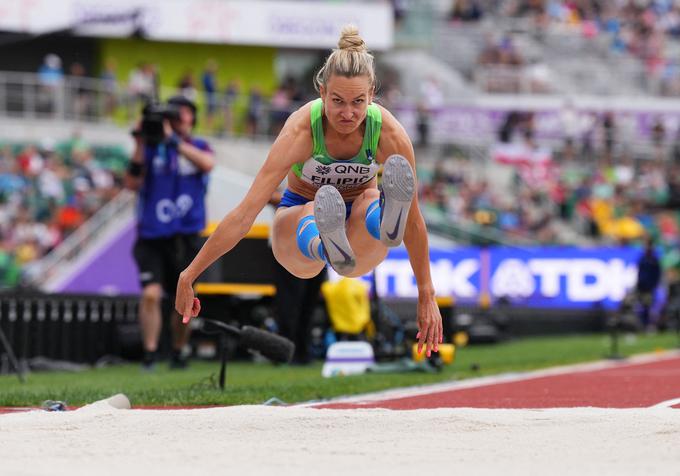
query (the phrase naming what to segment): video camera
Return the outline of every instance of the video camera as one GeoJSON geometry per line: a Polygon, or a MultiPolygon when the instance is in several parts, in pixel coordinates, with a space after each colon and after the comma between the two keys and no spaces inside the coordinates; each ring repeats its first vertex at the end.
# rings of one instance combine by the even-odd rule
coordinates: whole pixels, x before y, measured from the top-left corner
{"type": "Polygon", "coordinates": [[[171,98],[166,103],[153,102],[146,104],[142,110],[142,119],[140,128],[132,132],[133,136],[141,136],[148,144],[157,144],[163,142],[165,138],[165,134],[163,126],[163,119],[174,120],[180,118],[180,107],[185,106],[190,108],[193,113],[193,124],[195,127],[197,109],[196,105],[190,100],[182,96],[176,96],[171,98]]]}
{"type": "Polygon", "coordinates": [[[142,119],[140,127],[132,132],[133,136],[138,136],[143,138],[146,143],[153,144],[157,144],[161,142],[165,139],[165,134],[163,124],[164,119],[170,120],[179,118],[179,106],[173,104],[153,103],[148,103],[142,110],[142,119]]]}

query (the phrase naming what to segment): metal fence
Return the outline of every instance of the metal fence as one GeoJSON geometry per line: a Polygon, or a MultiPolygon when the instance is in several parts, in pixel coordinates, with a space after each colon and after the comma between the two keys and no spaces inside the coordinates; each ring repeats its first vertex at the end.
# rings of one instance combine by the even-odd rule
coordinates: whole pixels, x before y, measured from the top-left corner
{"type": "Polygon", "coordinates": [[[65,76],[62,81],[50,84],[43,83],[37,74],[12,72],[0,72],[0,114],[10,116],[60,119],[89,120],[95,120],[105,117],[107,101],[119,98],[121,92],[118,88],[111,90],[109,84],[102,80],[92,78],[65,76]]]}
{"type": "Polygon", "coordinates": [[[0,72],[0,116],[25,118],[48,119],[57,121],[114,122],[124,125],[132,123],[140,117],[142,108],[149,100],[163,100],[180,93],[187,95],[199,105],[199,128],[210,114],[221,128],[203,132],[231,134],[235,133],[258,136],[275,134],[291,112],[299,108],[301,102],[291,102],[281,106],[271,97],[255,93],[231,95],[216,93],[208,98],[204,92],[197,89],[183,92],[176,88],[158,88],[146,94],[135,92],[123,83],[94,78],[67,76],[54,84],[45,84],[36,73],[0,72]]]}

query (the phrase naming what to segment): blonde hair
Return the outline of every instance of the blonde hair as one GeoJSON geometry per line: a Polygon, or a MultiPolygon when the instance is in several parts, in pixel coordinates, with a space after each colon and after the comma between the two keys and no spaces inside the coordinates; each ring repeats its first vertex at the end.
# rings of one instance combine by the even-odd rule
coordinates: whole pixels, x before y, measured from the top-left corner
{"type": "Polygon", "coordinates": [[[346,25],[342,30],[338,44],[338,48],[333,50],[326,60],[323,66],[316,75],[314,79],[314,84],[317,91],[319,91],[321,86],[325,87],[331,76],[336,75],[343,76],[349,78],[360,76],[368,76],[372,87],[375,88],[376,81],[373,60],[373,55],[369,53],[368,49],[364,41],[359,34],[358,28],[353,25],[346,25]]]}

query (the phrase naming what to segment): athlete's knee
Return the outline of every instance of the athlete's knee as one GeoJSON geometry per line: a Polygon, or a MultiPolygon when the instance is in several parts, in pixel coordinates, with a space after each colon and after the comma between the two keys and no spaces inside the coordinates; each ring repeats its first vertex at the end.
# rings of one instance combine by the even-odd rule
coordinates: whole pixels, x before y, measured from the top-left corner
{"type": "Polygon", "coordinates": [[[374,188],[371,188],[366,190],[361,194],[362,198],[372,201],[379,198],[380,197],[380,193],[378,189],[374,188]]]}
{"type": "Polygon", "coordinates": [[[302,206],[302,212],[301,217],[303,217],[314,214],[314,203],[315,202],[312,201],[308,202],[302,206]]]}
{"type": "Polygon", "coordinates": [[[320,270],[318,267],[311,267],[303,269],[294,267],[288,267],[284,266],[289,273],[294,276],[300,279],[310,279],[316,277],[320,272],[323,268],[322,266],[320,270]]]}

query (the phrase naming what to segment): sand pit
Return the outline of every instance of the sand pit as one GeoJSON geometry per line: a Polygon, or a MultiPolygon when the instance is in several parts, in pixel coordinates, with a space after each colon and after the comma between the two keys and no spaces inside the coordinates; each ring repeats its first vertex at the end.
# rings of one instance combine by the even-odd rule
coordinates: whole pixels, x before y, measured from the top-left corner
{"type": "Polygon", "coordinates": [[[320,474],[419,474],[436,471],[448,474],[677,474],[680,462],[680,411],[666,408],[612,410],[591,408],[527,410],[443,409],[406,411],[376,410],[324,410],[295,407],[244,406],[194,410],[120,410],[107,405],[92,405],[75,411],[58,413],[39,411],[0,415],[0,458],[3,475],[118,475],[257,474],[283,475],[320,474]]]}

